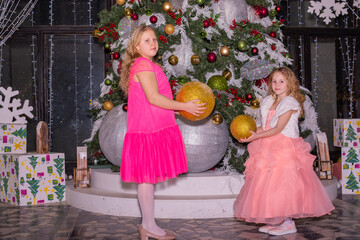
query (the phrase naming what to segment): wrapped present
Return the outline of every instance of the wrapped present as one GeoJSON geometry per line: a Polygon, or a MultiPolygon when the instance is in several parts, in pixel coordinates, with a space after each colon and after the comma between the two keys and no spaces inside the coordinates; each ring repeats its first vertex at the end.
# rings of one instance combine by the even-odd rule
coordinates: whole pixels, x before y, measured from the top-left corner
{"type": "Polygon", "coordinates": [[[17,154],[26,153],[27,131],[27,126],[26,124],[14,123],[0,123],[0,154],[4,153],[5,154],[10,154],[15,153],[17,154]]]}
{"type": "Polygon", "coordinates": [[[360,119],[333,119],[334,146],[343,147],[360,147],[360,119]]]}
{"type": "Polygon", "coordinates": [[[343,147],[342,149],[341,147],[342,165],[342,175],[341,173],[342,179],[341,181],[342,185],[342,193],[345,194],[360,194],[360,148],[350,147],[343,147]]]}
{"type": "Polygon", "coordinates": [[[11,204],[23,206],[44,203],[65,201],[65,162],[64,153],[50,153],[46,154],[30,153],[24,154],[0,154],[0,200],[11,204]]]}

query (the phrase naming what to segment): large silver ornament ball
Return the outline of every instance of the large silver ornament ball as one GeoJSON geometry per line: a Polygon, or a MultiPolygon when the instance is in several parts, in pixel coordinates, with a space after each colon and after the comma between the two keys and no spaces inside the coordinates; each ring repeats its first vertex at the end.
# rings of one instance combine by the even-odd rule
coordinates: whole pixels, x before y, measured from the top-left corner
{"type": "Polygon", "coordinates": [[[122,106],[123,105],[119,105],[107,113],[102,122],[99,131],[99,142],[101,150],[107,159],[109,161],[116,166],[120,166],[124,139],[127,129],[127,113],[123,111],[122,106]]]}
{"type": "Polygon", "coordinates": [[[179,116],[176,117],[176,121],[182,133],[186,149],[188,168],[188,173],[196,173],[206,171],[217,165],[221,160],[225,153],[227,148],[229,135],[229,131],[224,120],[221,124],[214,124],[212,120],[212,114],[208,117],[199,121],[191,121],[179,116]]]}

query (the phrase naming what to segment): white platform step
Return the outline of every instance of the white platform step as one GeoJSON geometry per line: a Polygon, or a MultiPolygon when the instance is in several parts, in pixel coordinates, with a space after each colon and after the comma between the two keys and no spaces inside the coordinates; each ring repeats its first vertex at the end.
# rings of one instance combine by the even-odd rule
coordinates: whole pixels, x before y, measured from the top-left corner
{"type": "MultiPolygon", "coordinates": [[[[245,180],[244,175],[240,174],[228,174],[222,173],[220,174],[210,171],[202,173],[194,173],[184,174],[175,179],[156,184],[155,191],[155,218],[188,219],[213,218],[220,218],[233,217],[233,204],[245,180]]],[[[66,200],[70,205],[85,210],[105,214],[121,216],[141,217],[136,192],[137,184],[120,182],[119,173],[114,173],[109,169],[92,169],[92,188],[78,189],[74,189],[72,180],[67,183],[67,193],[66,200]]],[[[331,199],[336,199],[336,180],[326,180],[324,185],[331,199]]]]}

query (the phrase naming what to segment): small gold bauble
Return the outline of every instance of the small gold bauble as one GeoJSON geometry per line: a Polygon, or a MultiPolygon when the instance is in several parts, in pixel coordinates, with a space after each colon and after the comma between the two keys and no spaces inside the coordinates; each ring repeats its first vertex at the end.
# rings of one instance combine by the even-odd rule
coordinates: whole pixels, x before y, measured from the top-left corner
{"type": "Polygon", "coordinates": [[[191,62],[193,65],[197,65],[200,64],[201,60],[201,58],[198,54],[194,54],[191,58],[191,62]]]}
{"type": "Polygon", "coordinates": [[[175,55],[171,55],[168,60],[169,63],[174,66],[175,65],[177,65],[178,61],[178,57],[175,55]]]}
{"type": "Polygon", "coordinates": [[[217,113],[218,114],[214,114],[212,118],[213,123],[218,125],[222,123],[223,121],[223,117],[222,115],[217,113]]]}
{"type": "Polygon", "coordinates": [[[116,3],[119,5],[124,5],[126,2],[126,0],[116,0],[116,3]]]}
{"type": "Polygon", "coordinates": [[[124,16],[129,17],[131,17],[132,13],[132,10],[128,8],[124,10],[124,16]]]}
{"type": "Polygon", "coordinates": [[[164,30],[166,34],[170,35],[174,33],[175,29],[175,28],[172,24],[169,24],[165,25],[165,26],[164,30]]]}
{"type": "Polygon", "coordinates": [[[100,37],[101,31],[99,29],[95,29],[93,32],[93,37],[98,38],[100,37]]]}
{"type": "Polygon", "coordinates": [[[207,110],[206,108],[203,113],[198,116],[196,116],[190,113],[183,111],[179,111],[180,115],[189,120],[196,121],[201,120],[205,118],[211,114],[214,108],[215,104],[215,97],[212,89],[204,83],[197,81],[192,81],[183,85],[181,89],[179,91],[176,97],[176,101],[185,102],[187,102],[191,100],[199,99],[199,103],[206,103],[207,110]]]}
{"type": "Polygon", "coordinates": [[[225,46],[222,46],[220,49],[220,54],[223,56],[228,56],[230,54],[230,50],[229,47],[225,46]]]}
{"type": "Polygon", "coordinates": [[[226,80],[230,80],[232,77],[232,72],[228,69],[226,69],[222,72],[222,76],[226,78],[226,80]]]}
{"type": "Polygon", "coordinates": [[[157,55],[156,58],[157,61],[162,61],[162,55],[157,55]]]}
{"type": "Polygon", "coordinates": [[[252,100],[251,100],[250,104],[251,108],[256,109],[260,108],[260,100],[256,98],[252,100]]]}
{"type": "Polygon", "coordinates": [[[104,101],[103,108],[107,111],[109,111],[113,109],[113,103],[110,101],[106,101],[105,103],[104,101]]]}
{"type": "Polygon", "coordinates": [[[164,2],[162,6],[162,9],[166,12],[168,12],[172,10],[172,4],[169,2],[164,2]]]}
{"type": "Polygon", "coordinates": [[[250,137],[251,136],[251,132],[250,131],[256,132],[257,126],[256,128],[256,123],[253,118],[247,115],[240,115],[236,117],[235,117],[232,122],[230,126],[230,130],[233,137],[237,139],[237,140],[250,137]]]}

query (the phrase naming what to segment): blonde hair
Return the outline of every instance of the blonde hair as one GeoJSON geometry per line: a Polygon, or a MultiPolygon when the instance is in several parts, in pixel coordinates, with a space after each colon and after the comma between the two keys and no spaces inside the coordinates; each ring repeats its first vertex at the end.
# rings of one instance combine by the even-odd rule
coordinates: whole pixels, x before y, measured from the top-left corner
{"type": "Polygon", "coordinates": [[[298,80],[294,73],[290,68],[286,67],[281,67],[276,69],[270,74],[269,81],[269,91],[272,96],[276,99],[276,95],[272,88],[273,75],[277,72],[281,73],[284,77],[287,83],[288,89],[287,95],[291,95],[299,102],[301,109],[299,117],[303,117],[304,114],[303,103],[305,99],[303,95],[300,91],[299,81],[298,80]]]}
{"type": "Polygon", "coordinates": [[[138,46],[141,40],[141,38],[144,32],[150,30],[154,32],[155,34],[155,31],[151,26],[141,25],[140,26],[136,28],[132,34],[127,47],[125,54],[124,60],[122,64],[122,68],[120,76],[119,86],[123,91],[126,96],[128,95],[129,79],[130,70],[133,63],[138,57],[141,57],[141,55],[138,51],[136,47],[138,46]]]}

